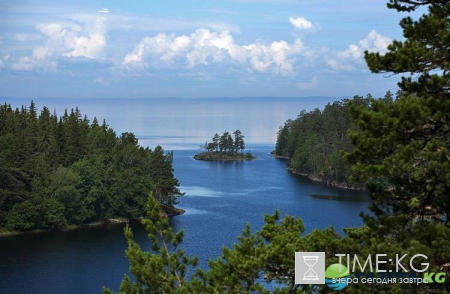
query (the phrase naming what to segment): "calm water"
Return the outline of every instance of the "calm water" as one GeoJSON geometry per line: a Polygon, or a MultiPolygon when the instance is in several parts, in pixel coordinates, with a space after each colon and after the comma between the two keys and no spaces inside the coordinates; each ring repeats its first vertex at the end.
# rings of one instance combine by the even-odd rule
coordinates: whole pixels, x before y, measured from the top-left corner
{"type": "MultiPolygon", "coordinates": [[[[272,132],[288,118],[294,118],[303,107],[301,102],[285,102],[275,101],[264,103],[223,103],[224,110],[216,109],[201,117],[207,102],[170,105],[161,102],[152,109],[150,102],[139,109],[139,103],[134,102],[129,105],[117,105],[113,103],[99,104],[95,102],[84,102],[80,109],[89,116],[97,110],[115,130],[130,130],[139,135],[141,144],[150,146],[159,141],[166,150],[174,149],[174,163],[175,173],[186,195],[180,199],[179,206],[186,210],[186,214],[172,218],[172,226],[185,231],[183,247],[189,255],[198,255],[203,267],[207,264],[207,260],[219,256],[222,245],[231,246],[248,221],[254,231],[263,225],[263,214],[280,210],[283,215],[287,214],[302,218],[308,231],[316,227],[323,228],[332,225],[339,231],[344,227],[361,225],[362,221],[358,215],[360,211],[366,211],[368,200],[366,194],[325,187],[291,175],[286,170],[286,161],[271,158],[269,153],[274,145],[260,142],[273,142],[275,136],[264,129],[269,125],[272,132]],[[192,157],[196,152],[195,148],[214,133],[237,128],[243,129],[252,152],[260,159],[249,162],[230,162],[226,163],[195,161],[192,157]],[[136,115],[126,112],[127,108],[136,110],[136,115]],[[187,129],[178,129],[184,120],[187,129]],[[256,108],[255,113],[248,114],[249,108],[256,108]],[[183,108],[188,111],[183,119],[183,108]],[[114,117],[114,111],[120,112],[114,117]]],[[[123,234],[123,225],[108,226],[82,229],[66,232],[55,232],[0,238],[0,293],[99,293],[103,285],[117,290],[124,273],[128,272],[128,262],[124,256],[126,244],[123,234]]],[[[149,248],[146,233],[139,224],[132,224],[136,239],[145,248],[149,248]]],[[[63,103],[59,101],[53,106],[59,110],[63,103]]],[[[313,102],[308,108],[315,107],[313,102]]]]}

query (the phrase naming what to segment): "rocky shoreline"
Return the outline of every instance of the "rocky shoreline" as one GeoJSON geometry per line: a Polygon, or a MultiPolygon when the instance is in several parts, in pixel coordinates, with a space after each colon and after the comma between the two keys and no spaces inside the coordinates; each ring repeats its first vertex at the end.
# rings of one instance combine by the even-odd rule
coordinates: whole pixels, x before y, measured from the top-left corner
{"type": "Polygon", "coordinates": [[[179,208],[167,206],[161,205],[161,215],[165,217],[172,217],[184,214],[185,212],[185,210],[179,208]]]}
{"type": "Polygon", "coordinates": [[[307,178],[312,181],[320,183],[324,185],[343,189],[358,191],[363,191],[368,190],[364,187],[359,187],[349,186],[347,183],[339,182],[335,180],[325,179],[327,178],[312,175],[310,174],[305,173],[301,173],[297,171],[293,168],[289,166],[288,165],[287,169],[291,174],[298,175],[307,178]]]}
{"type": "Polygon", "coordinates": [[[290,158],[286,156],[282,156],[276,155],[276,151],[274,150],[270,152],[271,156],[275,158],[280,159],[290,160],[290,158]]]}
{"type": "MultiPolygon", "coordinates": [[[[312,181],[320,183],[324,185],[343,189],[359,191],[363,191],[367,190],[365,186],[356,187],[354,186],[350,186],[346,183],[340,182],[322,177],[304,173],[299,172],[292,167],[289,162],[287,169],[291,174],[298,175],[307,178],[312,181]]],[[[270,151],[271,156],[278,159],[289,160],[290,160],[290,158],[286,156],[280,156],[276,155],[276,151],[274,149],[271,153],[270,151]]]]}

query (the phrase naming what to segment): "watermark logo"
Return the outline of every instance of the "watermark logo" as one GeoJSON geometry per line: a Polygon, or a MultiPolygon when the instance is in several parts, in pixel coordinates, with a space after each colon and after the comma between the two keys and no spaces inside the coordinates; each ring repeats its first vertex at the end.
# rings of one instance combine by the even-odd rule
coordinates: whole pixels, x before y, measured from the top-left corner
{"type": "Polygon", "coordinates": [[[325,284],[325,252],[295,252],[295,284],[325,284]]]}
{"type": "Polygon", "coordinates": [[[325,282],[327,286],[334,290],[341,290],[345,288],[348,284],[348,278],[352,277],[347,267],[341,264],[336,263],[331,265],[326,269],[325,274],[325,282]]]}
{"type": "Polygon", "coordinates": [[[425,254],[416,254],[409,257],[408,254],[389,256],[386,254],[367,255],[365,259],[355,254],[353,256],[349,254],[334,254],[339,259],[339,263],[331,264],[325,271],[325,252],[295,252],[295,284],[325,284],[330,288],[334,290],[341,290],[347,287],[349,283],[358,284],[418,284],[429,284],[433,283],[440,284],[445,283],[447,273],[443,272],[432,272],[428,271],[430,264],[422,261],[429,259],[425,254]]]}

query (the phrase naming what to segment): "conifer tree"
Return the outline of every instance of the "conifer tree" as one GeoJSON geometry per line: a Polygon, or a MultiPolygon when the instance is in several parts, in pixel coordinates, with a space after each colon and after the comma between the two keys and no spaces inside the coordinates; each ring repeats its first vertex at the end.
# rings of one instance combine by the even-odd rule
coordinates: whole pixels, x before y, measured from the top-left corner
{"type": "MultiPolygon", "coordinates": [[[[449,270],[450,258],[450,174],[450,98],[449,88],[450,82],[448,55],[450,44],[450,1],[406,0],[391,0],[387,6],[400,12],[410,12],[424,7],[429,11],[416,20],[408,16],[400,22],[405,40],[392,42],[385,55],[365,52],[366,61],[370,69],[376,73],[410,74],[406,77],[402,77],[399,84],[400,90],[395,100],[389,98],[377,101],[371,99],[369,109],[356,105],[352,106],[353,118],[361,131],[350,134],[356,150],[346,156],[359,178],[367,182],[373,201],[372,214],[364,216],[365,224],[370,230],[365,242],[367,247],[395,244],[396,250],[427,254],[432,270],[449,270]]],[[[448,281],[443,287],[450,290],[448,281]]]]}
{"type": "MultiPolygon", "coordinates": [[[[170,226],[168,218],[161,215],[161,207],[154,197],[150,195],[146,206],[147,212],[147,217],[142,222],[148,232],[151,243],[151,251],[147,252],[142,250],[140,246],[133,240],[133,235],[131,229],[127,226],[125,230],[125,234],[128,244],[126,255],[130,262],[130,271],[133,275],[135,279],[133,282],[127,274],[120,286],[120,293],[172,293],[179,292],[183,293],[189,270],[198,264],[198,260],[196,257],[192,258],[187,257],[183,249],[177,249],[183,238],[183,231],[174,232],[170,226]]],[[[112,291],[104,288],[102,293],[112,294],[112,291]]],[[[190,293],[185,290],[184,293],[190,293]]]]}

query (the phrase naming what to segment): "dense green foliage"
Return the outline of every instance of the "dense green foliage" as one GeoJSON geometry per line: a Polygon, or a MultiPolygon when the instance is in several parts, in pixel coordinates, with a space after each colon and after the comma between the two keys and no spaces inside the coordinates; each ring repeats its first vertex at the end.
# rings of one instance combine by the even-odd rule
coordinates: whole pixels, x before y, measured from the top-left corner
{"type": "Polygon", "coordinates": [[[244,154],[243,152],[245,148],[244,136],[240,130],[236,130],[233,134],[234,136],[234,140],[230,133],[226,131],[220,136],[216,133],[212,139],[212,142],[205,142],[205,144],[200,146],[200,150],[202,150],[202,152],[194,156],[195,159],[200,160],[212,161],[231,160],[229,161],[238,160],[250,160],[255,158],[249,150],[244,154]]]}
{"type": "MultiPolygon", "coordinates": [[[[311,176],[330,182],[336,181],[342,183],[351,184],[349,178],[351,173],[345,164],[342,158],[342,151],[353,151],[353,147],[347,134],[347,130],[355,128],[350,116],[349,105],[349,100],[345,99],[340,102],[336,102],[326,105],[322,111],[318,109],[308,112],[303,110],[295,120],[288,120],[279,130],[276,145],[276,155],[288,158],[290,161],[290,167],[294,172],[311,176]]],[[[355,96],[353,99],[354,103],[365,106],[369,100],[370,95],[366,98],[355,96]]]]}
{"type": "Polygon", "coordinates": [[[241,152],[245,149],[245,143],[243,139],[245,137],[240,130],[236,130],[233,134],[234,135],[234,139],[228,131],[223,132],[222,136],[216,133],[212,139],[212,142],[207,142],[200,148],[208,152],[223,152],[231,154],[241,152]]]}
{"type": "MultiPolygon", "coordinates": [[[[142,222],[148,232],[152,245],[151,250],[157,254],[142,251],[139,245],[133,239],[133,235],[131,229],[127,226],[124,231],[128,242],[128,248],[125,253],[130,262],[130,271],[136,279],[133,281],[126,275],[120,286],[120,293],[171,293],[178,289],[182,289],[185,285],[188,273],[190,268],[198,264],[198,258],[188,258],[182,249],[178,249],[178,245],[183,241],[183,231],[173,232],[169,224],[169,219],[161,215],[161,206],[151,194],[146,205],[147,215],[152,218],[145,218],[142,222]]],[[[114,293],[110,290],[104,289],[104,293],[114,293]]]]}
{"type": "MultiPolygon", "coordinates": [[[[277,155],[287,156],[295,160],[298,147],[315,149],[327,162],[335,151],[347,150],[345,158],[352,166],[355,177],[367,183],[373,202],[371,214],[364,215],[364,226],[360,228],[348,228],[346,237],[341,237],[331,229],[313,230],[309,235],[301,236],[304,230],[301,220],[287,217],[280,223],[278,213],[265,219],[266,223],[261,231],[252,234],[248,226],[232,249],[225,248],[220,258],[211,262],[209,271],[198,271],[191,281],[177,284],[174,288],[167,282],[167,293],[229,293],[270,292],[278,293],[319,292],[333,291],[322,286],[299,286],[292,283],[294,251],[312,252],[325,251],[327,255],[327,265],[335,263],[334,254],[341,253],[364,256],[386,253],[386,267],[391,271],[396,271],[395,256],[426,254],[429,265],[428,272],[447,272],[446,281],[442,283],[351,284],[341,293],[450,293],[450,285],[450,171],[450,80],[448,54],[450,43],[450,2],[441,0],[390,0],[388,6],[401,12],[412,11],[425,6],[429,11],[416,21],[406,17],[400,22],[406,41],[394,41],[385,55],[365,52],[366,60],[372,72],[412,73],[415,77],[401,78],[399,95],[394,100],[389,96],[379,100],[369,99],[364,103],[359,103],[359,98],[352,102],[327,106],[323,113],[332,109],[345,110],[341,119],[350,117],[356,128],[352,128],[350,123],[336,123],[346,128],[341,131],[331,128],[333,115],[325,116],[319,111],[301,114],[298,120],[289,122],[280,130],[277,145],[277,155]],[[355,149],[345,149],[349,141],[339,141],[342,145],[338,148],[329,147],[330,153],[321,151],[328,148],[325,133],[342,140],[347,129],[353,129],[349,137],[355,149]],[[278,281],[280,287],[272,291],[262,283],[264,275],[270,281],[278,281]],[[304,123],[312,123],[296,136],[298,128],[303,128],[304,123]],[[318,126],[330,126],[330,131],[322,132],[318,126]],[[310,117],[323,121],[316,124],[310,117]]],[[[153,290],[150,278],[134,288],[121,288],[122,293],[161,293],[157,289],[153,290]]],[[[299,163],[314,173],[328,170],[318,164],[319,160],[312,159],[299,163]]],[[[138,262],[140,275],[148,270],[146,258],[136,260],[138,253],[129,256],[130,260],[138,262]]],[[[411,271],[413,266],[421,268],[419,264],[405,263],[406,270],[411,271]]],[[[159,268],[155,275],[164,276],[164,268],[159,268]]],[[[181,262],[175,258],[169,263],[176,264],[181,262]]],[[[165,259],[163,254],[153,258],[165,259]]],[[[186,266],[189,260],[181,258],[186,266]]]]}
{"type": "Polygon", "coordinates": [[[82,118],[80,111],[76,109],[65,113],[59,118],[44,107],[39,115],[32,101],[29,108],[24,107],[13,110],[9,104],[0,105],[0,228],[15,231],[26,231],[38,229],[54,229],[63,228],[67,226],[102,221],[116,217],[137,218],[143,215],[145,211],[144,206],[151,191],[162,204],[170,206],[176,204],[176,198],[181,194],[178,188],[178,181],[173,177],[172,154],[165,154],[160,146],[152,150],[138,146],[138,141],[132,133],[124,133],[118,138],[115,133],[104,121],[101,126],[94,117],[92,124],[86,117],[82,118]]]}
{"type": "MultiPolygon", "coordinates": [[[[360,179],[366,181],[374,202],[371,208],[372,214],[364,216],[366,233],[362,235],[368,250],[383,246],[392,252],[420,252],[426,254],[434,270],[449,271],[450,267],[450,98],[449,88],[450,82],[448,55],[450,43],[450,1],[423,1],[391,0],[389,6],[399,11],[413,11],[424,5],[429,11],[416,21],[407,16],[400,22],[406,41],[395,41],[388,47],[389,51],[384,56],[377,53],[364,53],[369,67],[373,72],[409,73],[415,77],[403,77],[399,85],[402,95],[395,100],[387,103],[371,100],[371,107],[366,109],[356,106],[352,106],[352,115],[361,132],[351,134],[352,141],[355,146],[355,151],[347,155],[348,161],[353,164],[353,169],[360,179]]],[[[429,289],[438,290],[443,288],[450,291],[450,283],[447,279],[446,285],[430,285],[429,289]]]]}

